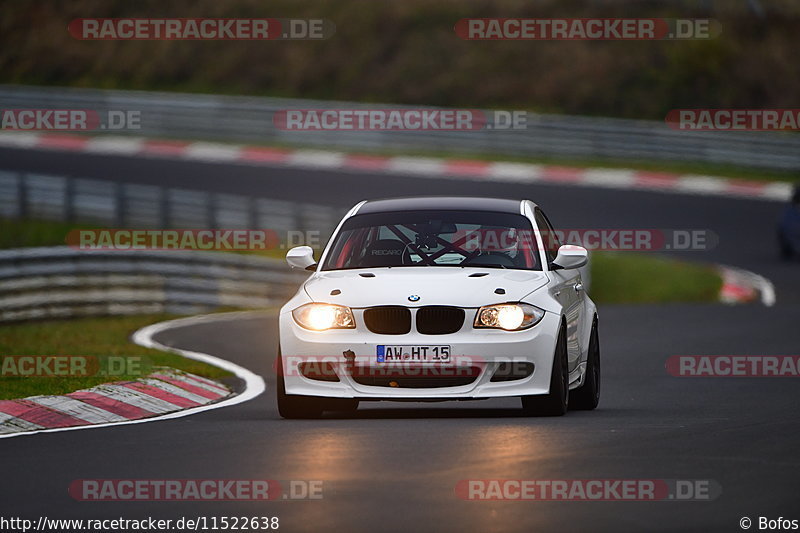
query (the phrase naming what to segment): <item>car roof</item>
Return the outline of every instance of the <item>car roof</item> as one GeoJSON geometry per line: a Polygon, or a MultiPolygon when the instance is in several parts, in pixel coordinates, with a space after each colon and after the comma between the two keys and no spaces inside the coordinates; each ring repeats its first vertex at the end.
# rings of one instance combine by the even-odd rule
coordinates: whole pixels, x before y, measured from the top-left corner
{"type": "Polygon", "coordinates": [[[355,215],[401,211],[441,210],[482,211],[521,214],[521,200],[491,198],[463,197],[406,197],[404,198],[397,198],[373,200],[367,201],[360,206],[355,215]]]}

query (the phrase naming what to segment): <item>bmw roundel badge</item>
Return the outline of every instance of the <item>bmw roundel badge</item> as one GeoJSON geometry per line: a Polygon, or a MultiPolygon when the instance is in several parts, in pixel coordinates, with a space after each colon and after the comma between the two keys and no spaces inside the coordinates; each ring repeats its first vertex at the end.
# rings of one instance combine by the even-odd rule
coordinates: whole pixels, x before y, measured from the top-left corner
{"type": "Polygon", "coordinates": [[[420,300],[420,296],[418,295],[410,295],[409,297],[408,295],[408,300],[412,302],[416,302],[420,300]]]}

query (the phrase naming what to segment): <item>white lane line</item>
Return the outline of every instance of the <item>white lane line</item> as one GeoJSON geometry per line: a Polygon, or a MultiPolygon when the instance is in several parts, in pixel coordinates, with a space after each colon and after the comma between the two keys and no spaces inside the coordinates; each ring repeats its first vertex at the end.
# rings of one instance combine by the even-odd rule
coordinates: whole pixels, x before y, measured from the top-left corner
{"type": "Polygon", "coordinates": [[[90,404],[85,403],[75,399],[64,396],[40,396],[26,398],[26,400],[85,421],[94,424],[117,422],[121,422],[127,419],[119,415],[107,411],[90,404]]]}
{"type": "Polygon", "coordinates": [[[725,281],[732,284],[750,288],[758,292],[760,296],[761,302],[764,306],[771,307],[776,303],[776,294],[774,286],[767,278],[753,272],[739,268],[725,265],[719,265],[718,267],[725,281]]]}
{"type": "Polygon", "coordinates": [[[258,312],[235,312],[204,315],[167,321],[147,326],[135,332],[132,337],[133,342],[141,346],[178,354],[191,359],[204,362],[231,372],[244,382],[244,388],[238,395],[234,395],[217,402],[146,418],[120,422],[29,431],[0,435],[0,439],[43,433],[83,430],[146,423],[179,418],[215,409],[231,406],[251,400],[264,392],[266,388],[263,378],[249,370],[229,361],[207,354],[166,346],[154,340],[154,336],[164,331],[186,326],[191,326],[211,322],[232,320],[254,316],[264,316],[264,311],[258,312]]]}
{"type": "Polygon", "coordinates": [[[20,431],[30,431],[44,429],[43,426],[33,423],[2,412],[0,412],[0,435],[7,433],[16,433],[20,431]]]}
{"type": "Polygon", "coordinates": [[[756,274],[753,274],[759,278],[758,284],[761,294],[762,304],[768,307],[770,307],[774,305],[776,301],[776,295],[775,291],[774,286],[768,279],[756,274]]]}

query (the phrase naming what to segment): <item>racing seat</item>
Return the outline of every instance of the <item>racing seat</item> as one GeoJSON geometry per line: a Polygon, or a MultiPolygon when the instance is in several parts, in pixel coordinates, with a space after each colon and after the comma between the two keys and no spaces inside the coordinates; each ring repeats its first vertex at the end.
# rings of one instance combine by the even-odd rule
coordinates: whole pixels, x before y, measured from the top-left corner
{"type": "Polygon", "coordinates": [[[499,266],[509,268],[514,268],[517,266],[514,260],[507,254],[500,252],[485,252],[472,258],[468,261],[463,262],[464,266],[480,266],[484,265],[489,266],[499,266]]]}
{"type": "Polygon", "coordinates": [[[407,246],[399,240],[391,239],[377,239],[367,247],[362,264],[364,268],[377,267],[400,266],[404,265],[403,256],[407,246]]]}

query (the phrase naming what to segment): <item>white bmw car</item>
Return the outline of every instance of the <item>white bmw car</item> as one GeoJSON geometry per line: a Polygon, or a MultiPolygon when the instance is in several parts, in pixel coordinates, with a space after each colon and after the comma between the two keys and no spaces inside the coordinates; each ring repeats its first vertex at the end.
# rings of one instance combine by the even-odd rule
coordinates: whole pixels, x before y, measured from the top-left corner
{"type": "Polygon", "coordinates": [[[280,415],[286,418],[314,418],[326,411],[356,410],[360,401],[436,401],[520,397],[525,414],[559,416],[569,409],[594,409],[598,404],[600,388],[600,363],[597,309],[583,287],[579,268],[588,262],[585,248],[560,244],[545,213],[530,200],[447,197],[416,197],[361,202],[346,213],[317,262],[310,247],[295,247],[286,254],[290,266],[314,271],[280,313],[280,341],[277,365],[277,398],[280,415]]]}

